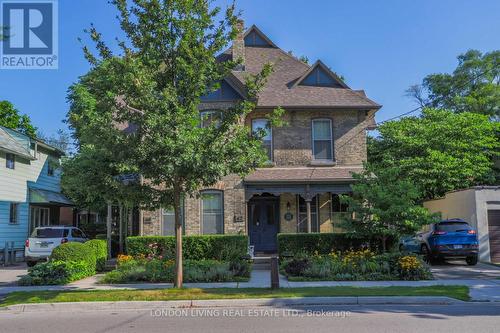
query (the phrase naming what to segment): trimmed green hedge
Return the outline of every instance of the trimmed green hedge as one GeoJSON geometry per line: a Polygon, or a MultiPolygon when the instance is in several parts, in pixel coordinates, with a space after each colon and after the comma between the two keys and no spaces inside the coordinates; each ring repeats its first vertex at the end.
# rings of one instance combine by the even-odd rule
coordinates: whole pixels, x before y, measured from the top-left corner
{"type": "MultiPolygon", "coordinates": [[[[208,260],[229,261],[243,257],[247,255],[248,237],[245,235],[202,235],[198,236],[183,236],[183,257],[188,260],[208,260]]],[[[175,236],[138,236],[136,237],[127,237],[126,242],[127,254],[134,256],[161,256],[166,259],[173,259],[175,256],[175,236]]]]}
{"type": "Polygon", "coordinates": [[[297,234],[278,234],[278,251],[280,256],[285,255],[295,255],[299,253],[312,254],[316,252],[319,254],[327,254],[333,251],[335,252],[340,251],[342,252],[351,249],[358,249],[363,247],[367,247],[378,252],[380,249],[380,242],[375,240],[356,238],[349,234],[345,233],[301,233],[297,234]]]}
{"type": "Polygon", "coordinates": [[[90,276],[95,274],[96,270],[96,254],[92,247],[87,246],[83,243],[73,242],[62,244],[54,248],[50,257],[50,261],[78,262],[85,262],[85,267],[84,271],[85,276],[90,276]]]}
{"type": "Polygon", "coordinates": [[[95,254],[96,258],[96,270],[98,271],[102,271],[104,270],[107,258],[107,243],[105,240],[101,240],[95,239],[96,240],[91,240],[84,243],[84,245],[93,250],[95,254]]]}

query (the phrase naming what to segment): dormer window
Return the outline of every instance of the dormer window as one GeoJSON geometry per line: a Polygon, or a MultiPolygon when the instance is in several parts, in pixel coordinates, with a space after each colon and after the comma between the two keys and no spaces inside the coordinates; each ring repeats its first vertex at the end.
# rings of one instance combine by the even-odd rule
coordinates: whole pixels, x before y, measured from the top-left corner
{"type": "Polygon", "coordinates": [[[263,118],[261,119],[252,119],[252,132],[259,135],[263,134],[262,139],[263,146],[267,153],[268,161],[272,161],[272,130],[269,123],[268,119],[263,118]]]}
{"type": "Polygon", "coordinates": [[[327,161],[332,161],[333,159],[332,125],[330,119],[314,119],[312,122],[312,147],[314,160],[327,161]]]}
{"type": "Polygon", "coordinates": [[[213,123],[215,127],[219,127],[221,123],[222,116],[222,112],[218,110],[206,110],[200,112],[201,123],[201,127],[203,128],[210,127],[213,123]]]}
{"type": "Polygon", "coordinates": [[[6,156],[6,168],[11,169],[15,169],[15,155],[10,153],[7,153],[6,156]]]}

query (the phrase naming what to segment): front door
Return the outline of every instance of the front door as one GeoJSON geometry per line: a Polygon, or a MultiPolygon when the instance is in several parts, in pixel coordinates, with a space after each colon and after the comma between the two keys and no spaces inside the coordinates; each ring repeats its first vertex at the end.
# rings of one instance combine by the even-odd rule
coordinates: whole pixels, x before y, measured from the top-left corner
{"type": "Polygon", "coordinates": [[[277,238],[279,219],[279,198],[270,196],[272,197],[259,197],[251,199],[248,205],[248,221],[250,244],[254,246],[254,252],[277,252],[277,238]]]}

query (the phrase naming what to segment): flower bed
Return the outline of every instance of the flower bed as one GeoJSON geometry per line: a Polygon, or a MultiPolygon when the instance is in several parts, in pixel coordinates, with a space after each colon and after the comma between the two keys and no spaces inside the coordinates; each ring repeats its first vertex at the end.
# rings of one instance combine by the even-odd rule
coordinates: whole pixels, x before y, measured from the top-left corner
{"type": "MultiPolygon", "coordinates": [[[[175,264],[173,260],[156,257],[148,257],[142,256],[134,257],[127,255],[122,255],[118,257],[118,265],[117,269],[106,274],[100,282],[114,284],[148,282],[173,282],[174,278],[174,270],[175,264]]],[[[198,260],[190,260],[184,260],[184,282],[218,282],[247,281],[250,276],[251,263],[247,260],[241,259],[228,262],[210,259],[198,260]]]]}
{"type": "Polygon", "coordinates": [[[313,255],[303,254],[299,254],[289,259],[282,260],[280,264],[280,269],[281,273],[287,276],[290,281],[327,280],[339,281],[376,280],[423,280],[432,279],[432,275],[427,265],[418,257],[414,255],[410,255],[397,252],[393,253],[377,254],[369,250],[362,250],[354,251],[350,250],[345,252],[333,252],[326,255],[322,255],[317,253],[313,255]]]}

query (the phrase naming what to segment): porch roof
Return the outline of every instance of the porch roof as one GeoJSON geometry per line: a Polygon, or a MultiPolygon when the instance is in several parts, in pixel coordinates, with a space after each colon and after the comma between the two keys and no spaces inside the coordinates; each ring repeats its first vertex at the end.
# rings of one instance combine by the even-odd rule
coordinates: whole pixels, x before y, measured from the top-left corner
{"type": "Polygon", "coordinates": [[[66,206],[74,206],[73,202],[68,199],[67,197],[60,193],[46,190],[38,189],[30,189],[30,203],[35,204],[48,204],[66,206]]]}
{"type": "Polygon", "coordinates": [[[348,182],[353,180],[352,174],[361,172],[364,168],[361,166],[354,166],[336,167],[295,167],[285,168],[281,167],[269,168],[260,168],[255,171],[244,179],[246,184],[279,183],[319,183],[344,182],[348,182]]]}
{"type": "Polygon", "coordinates": [[[245,197],[246,201],[250,200],[252,196],[267,193],[274,195],[279,195],[285,193],[298,194],[306,200],[311,200],[316,195],[324,193],[346,193],[352,190],[350,185],[353,181],[352,173],[360,172],[364,169],[360,166],[354,166],[350,167],[307,167],[285,168],[266,168],[258,169],[252,174],[245,178],[245,197]]]}

